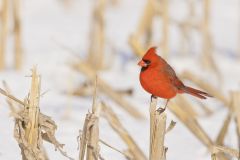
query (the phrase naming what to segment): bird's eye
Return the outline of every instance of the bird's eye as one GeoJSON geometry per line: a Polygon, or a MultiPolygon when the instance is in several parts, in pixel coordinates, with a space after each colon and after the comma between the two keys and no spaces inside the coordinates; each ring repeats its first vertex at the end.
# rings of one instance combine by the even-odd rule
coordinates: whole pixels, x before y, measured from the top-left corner
{"type": "Polygon", "coordinates": [[[151,63],[151,61],[149,60],[142,60],[148,65],[152,64],[151,63]]]}

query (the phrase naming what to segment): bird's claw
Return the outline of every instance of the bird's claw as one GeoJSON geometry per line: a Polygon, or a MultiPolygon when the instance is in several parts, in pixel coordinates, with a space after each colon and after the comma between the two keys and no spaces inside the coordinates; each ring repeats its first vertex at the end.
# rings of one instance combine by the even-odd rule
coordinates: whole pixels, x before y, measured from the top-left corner
{"type": "Polygon", "coordinates": [[[166,109],[166,107],[162,108],[160,107],[155,111],[159,112],[159,114],[163,113],[166,109]]]}
{"type": "Polygon", "coordinates": [[[152,99],[155,98],[156,100],[157,97],[153,95],[151,95],[151,101],[152,103],[152,99]]]}

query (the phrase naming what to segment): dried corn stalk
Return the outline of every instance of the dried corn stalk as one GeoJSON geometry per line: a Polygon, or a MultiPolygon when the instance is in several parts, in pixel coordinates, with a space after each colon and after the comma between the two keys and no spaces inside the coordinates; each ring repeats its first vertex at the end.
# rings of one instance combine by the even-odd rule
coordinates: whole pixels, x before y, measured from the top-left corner
{"type": "Polygon", "coordinates": [[[235,157],[239,159],[239,155],[240,155],[239,151],[237,151],[237,150],[222,146],[214,146],[213,149],[213,154],[220,153],[225,153],[231,156],[235,157]]]}
{"type": "Polygon", "coordinates": [[[104,141],[100,139],[99,141],[104,145],[112,149],[126,157],[127,159],[131,159],[133,158],[128,156],[131,156],[127,154],[129,153],[125,153],[114,147],[104,141]]]}
{"type": "Polygon", "coordinates": [[[22,59],[21,52],[22,54],[21,45],[21,38],[20,11],[19,12],[20,6],[20,0],[13,0],[12,2],[9,0],[2,0],[2,5],[0,19],[1,23],[0,32],[0,70],[4,69],[5,65],[5,58],[7,42],[9,25],[10,23],[9,22],[11,17],[8,15],[13,15],[14,27],[14,33],[15,43],[14,41],[15,49],[15,67],[16,69],[20,69],[21,63],[21,57],[22,59]],[[8,11],[12,11],[13,12],[12,14],[8,11]]]}
{"type": "MultiPolygon", "coordinates": [[[[89,82],[85,82],[69,94],[72,94],[70,95],[81,96],[91,96],[94,89],[93,85],[89,82]]],[[[116,90],[114,91],[121,95],[132,95],[133,93],[133,89],[129,88],[129,89],[120,90],[116,90]]]]}
{"type": "Polygon", "coordinates": [[[137,29],[136,33],[137,37],[139,37],[143,36],[145,31],[151,29],[152,21],[152,20],[154,16],[154,11],[155,13],[154,9],[153,0],[148,0],[146,5],[145,6],[143,15],[142,15],[138,26],[137,29]]]}
{"type": "Polygon", "coordinates": [[[210,69],[219,76],[220,76],[220,73],[215,62],[213,58],[213,53],[212,55],[213,50],[213,46],[212,39],[210,32],[209,26],[210,18],[211,0],[203,0],[203,13],[204,15],[202,23],[201,30],[203,38],[203,45],[202,61],[203,67],[207,67],[207,69],[210,69]]]}
{"type": "Polygon", "coordinates": [[[30,91],[29,95],[24,102],[21,101],[2,89],[0,89],[0,93],[4,95],[23,106],[19,111],[13,114],[15,119],[15,123],[14,136],[18,143],[21,150],[23,160],[49,160],[42,144],[44,140],[49,142],[54,145],[56,150],[59,150],[61,154],[72,160],[62,149],[63,145],[58,142],[55,137],[55,132],[57,127],[54,121],[49,117],[41,113],[39,108],[40,90],[40,77],[37,73],[36,67],[34,67],[32,71],[32,82],[30,91]]]}
{"type": "Polygon", "coordinates": [[[230,113],[228,113],[226,118],[220,131],[217,137],[216,142],[217,145],[223,145],[224,144],[224,140],[228,130],[229,125],[231,121],[231,118],[232,114],[230,113]]]}
{"type": "Polygon", "coordinates": [[[104,30],[105,26],[104,17],[104,13],[106,4],[106,0],[99,0],[97,2],[93,12],[93,15],[91,27],[92,27],[90,37],[90,43],[88,57],[88,61],[95,70],[98,70],[103,68],[104,67],[104,63],[105,39],[105,35],[104,30]]]}
{"type": "Polygon", "coordinates": [[[216,154],[212,154],[211,156],[211,160],[217,160],[216,154]]]}
{"type": "Polygon", "coordinates": [[[20,69],[22,65],[22,50],[21,33],[21,26],[20,22],[21,24],[20,15],[20,4],[21,0],[13,0],[13,11],[14,27],[14,32],[15,44],[14,42],[15,48],[15,69],[20,69]]]}
{"type": "Polygon", "coordinates": [[[95,104],[93,107],[93,113],[91,117],[90,118],[90,123],[91,121],[93,122],[92,125],[89,126],[89,136],[87,148],[87,160],[95,160],[99,158],[97,157],[100,157],[99,151],[100,149],[98,144],[99,142],[99,117],[101,109],[102,104],[100,103],[99,105],[95,104]]]}
{"type": "MultiPolygon", "coordinates": [[[[238,141],[238,147],[240,150],[240,93],[239,91],[237,92],[233,92],[231,93],[232,99],[232,103],[231,103],[233,110],[233,114],[235,119],[237,131],[238,141]]],[[[238,156],[239,160],[240,158],[240,153],[238,156]]]]}
{"type": "MultiPolygon", "coordinates": [[[[6,99],[8,100],[6,100],[11,111],[11,114],[15,114],[17,111],[17,109],[13,103],[13,100],[9,98],[6,99]]],[[[10,90],[6,82],[4,81],[3,80],[3,85],[8,95],[10,94],[10,90]]]]}
{"type": "Polygon", "coordinates": [[[169,25],[169,1],[167,0],[161,0],[160,3],[161,1],[162,11],[162,15],[161,15],[163,27],[162,25],[162,36],[163,34],[161,45],[160,45],[163,55],[161,55],[165,58],[167,58],[169,53],[169,25]]]}
{"type": "Polygon", "coordinates": [[[166,114],[164,113],[158,113],[160,112],[156,111],[157,99],[155,98],[153,98],[150,105],[150,146],[149,159],[152,160],[165,160],[166,158],[166,152],[167,150],[164,145],[164,141],[166,132],[166,114]]]}
{"type": "Polygon", "coordinates": [[[2,0],[2,5],[0,18],[1,22],[0,33],[0,70],[4,69],[5,65],[5,54],[4,56],[6,49],[7,38],[8,32],[8,24],[9,12],[8,14],[9,10],[9,0],[2,0]]]}
{"type": "Polygon", "coordinates": [[[116,132],[126,144],[128,146],[128,150],[127,152],[129,156],[125,158],[133,157],[130,159],[137,160],[145,160],[147,159],[143,152],[141,150],[133,139],[129,134],[125,128],[124,127],[119,120],[117,116],[112,110],[112,109],[105,104],[104,103],[102,108],[103,110],[103,114],[106,119],[110,125],[116,132]]]}
{"type": "Polygon", "coordinates": [[[162,56],[166,59],[169,52],[168,40],[169,36],[169,21],[168,4],[168,0],[159,0],[161,1],[153,0],[148,0],[145,6],[145,8],[142,16],[138,25],[136,33],[135,33],[129,37],[129,43],[133,49],[135,54],[136,54],[141,57],[145,53],[145,49],[149,47],[151,45],[152,41],[152,34],[153,36],[152,30],[153,22],[155,17],[163,19],[162,20],[162,39],[159,45],[161,49],[163,54],[162,56]],[[140,39],[143,38],[143,43],[141,43],[139,39],[140,39]]]}
{"type": "Polygon", "coordinates": [[[80,145],[79,160],[84,160],[86,150],[87,148],[87,155],[86,159],[89,160],[96,160],[100,158],[98,157],[101,157],[99,153],[100,148],[99,147],[99,116],[101,111],[102,105],[101,103],[97,104],[96,102],[97,96],[97,80],[96,78],[95,85],[95,90],[93,99],[92,112],[87,114],[85,120],[82,134],[78,137],[80,137],[80,145]]]}
{"type": "Polygon", "coordinates": [[[39,108],[40,90],[40,76],[37,75],[37,72],[35,66],[32,71],[32,80],[30,93],[28,98],[26,101],[27,104],[24,109],[26,112],[29,121],[26,125],[25,134],[25,138],[30,145],[32,145],[33,148],[37,148],[38,144],[39,134],[39,108]]]}
{"type": "Polygon", "coordinates": [[[152,0],[148,0],[144,10],[143,16],[142,16],[136,32],[135,35],[136,40],[139,40],[141,36],[142,38],[144,35],[144,40],[143,44],[144,47],[148,47],[152,40],[152,27],[154,15],[155,14],[154,5],[152,0]]]}
{"type": "Polygon", "coordinates": [[[145,52],[145,48],[143,47],[142,47],[137,38],[135,35],[131,35],[129,38],[128,42],[129,44],[132,48],[134,52],[137,56],[142,57],[143,56],[145,52]]]}

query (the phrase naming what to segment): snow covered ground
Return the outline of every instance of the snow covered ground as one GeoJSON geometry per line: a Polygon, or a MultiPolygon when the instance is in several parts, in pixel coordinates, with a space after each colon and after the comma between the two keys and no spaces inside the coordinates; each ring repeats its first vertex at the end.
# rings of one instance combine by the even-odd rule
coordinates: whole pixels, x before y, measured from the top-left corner
{"type": "MultiPolygon", "coordinates": [[[[58,126],[57,137],[61,143],[65,143],[65,148],[68,154],[72,157],[77,158],[78,154],[77,145],[77,140],[78,132],[83,126],[85,115],[91,107],[92,97],[71,97],[62,93],[74,87],[85,79],[77,72],[71,70],[67,64],[76,58],[59,47],[58,42],[67,46],[78,52],[83,58],[86,54],[89,43],[89,28],[92,8],[95,1],[81,0],[72,0],[72,5],[67,8],[64,7],[60,0],[23,0],[22,11],[23,22],[24,58],[24,64],[23,68],[19,73],[10,69],[0,73],[0,80],[6,80],[15,96],[22,99],[26,96],[30,87],[30,78],[24,76],[31,74],[30,69],[37,63],[38,69],[42,76],[42,91],[51,90],[41,100],[41,111],[53,118],[58,126]]],[[[121,0],[117,6],[108,7],[106,15],[106,27],[108,40],[115,45],[120,54],[116,56],[115,65],[109,70],[101,74],[101,77],[117,88],[126,88],[133,87],[135,91],[133,97],[125,97],[143,113],[148,117],[148,112],[149,96],[140,86],[138,79],[139,69],[136,64],[138,59],[131,59],[132,55],[131,50],[127,43],[129,35],[134,32],[143,9],[145,2],[144,0],[121,0]],[[129,61],[123,63],[127,58],[129,61]]],[[[214,44],[217,48],[214,57],[223,76],[223,84],[218,88],[227,94],[231,90],[240,90],[240,59],[237,60],[237,49],[240,49],[239,45],[240,27],[239,23],[240,19],[239,0],[213,0],[212,4],[211,31],[214,38],[214,44]]],[[[177,126],[166,136],[166,146],[168,147],[167,160],[210,160],[210,155],[206,149],[187,129],[180,121],[167,110],[168,122],[171,120],[177,121],[177,126]]],[[[14,122],[12,117],[9,117],[9,110],[5,102],[4,97],[1,96],[0,105],[0,115],[1,119],[0,126],[0,160],[13,160],[20,159],[20,150],[13,136],[13,132],[14,122]]],[[[206,80],[218,86],[218,78],[213,78],[213,75],[200,66],[198,51],[190,56],[179,56],[177,52],[179,48],[178,35],[174,29],[171,31],[170,44],[171,55],[169,61],[178,73],[186,69],[190,70],[200,75],[206,80]]],[[[149,123],[148,118],[140,121],[132,118],[106,97],[100,95],[98,98],[104,100],[114,108],[123,123],[144,152],[148,155],[149,140],[149,123]]],[[[216,112],[210,117],[199,117],[200,123],[213,140],[215,138],[223,122],[227,110],[215,99],[210,99],[203,102],[210,105],[216,112]]],[[[122,150],[127,149],[125,145],[115,133],[111,130],[106,121],[101,119],[100,124],[101,128],[100,133],[100,137],[114,146],[122,150]]],[[[171,16],[176,18],[183,17],[186,12],[186,5],[182,2],[176,0],[172,0],[170,10],[171,16]]],[[[119,154],[101,145],[101,154],[107,160],[121,160],[126,159],[119,154]]],[[[237,143],[235,133],[235,127],[232,123],[225,141],[228,146],[236,149],[237,143]]],[[[67,159],[54,151],[54,147],[47,143],[45,145],[47,149],[50,159],[56,160],[67,159]]],[[[8,63],[10,67],[11,62],[12,44],[8,47],[8,63]]],[[[191,101],[195,99],[188,96],[191,101]]]]}

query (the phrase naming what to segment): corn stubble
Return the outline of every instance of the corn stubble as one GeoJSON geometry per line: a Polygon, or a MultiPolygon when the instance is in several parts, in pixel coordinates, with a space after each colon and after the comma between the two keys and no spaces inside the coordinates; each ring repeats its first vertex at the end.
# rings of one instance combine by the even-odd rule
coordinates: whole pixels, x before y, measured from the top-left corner
{"type": "Polygon", "coordinates": [[[156,111],[157,99],[153,98],[150,105],[150,145],[149,160],[166,160],[166,153],[167,149],[164,145],[164,141],[166,132],[166,114],[164,113],[158,113],[160,112],[156,111]]]}
{"type": "Polygon", "coordinates": [[[10,106],[10,108],[15,120],[14,135],[15,138],[18,143],[21,150],[22,158],[24,160],[47,160],[49,159],[43,145],[43,140],[48,142],[54,145],[55,149],[60,151],[60,153],[69,159],[72,160],[63,150],[63,145],[58,142],[55,137],[55,133],[57,126],[51,117],[47,116],[40,112],[39,103],[41,95],[40,96],[40,91],[41,77],[37,73],[36,66],[32,70],[32,78],[31,87],[28,97],[23,101],[19,100],[9,93],[9,89],[6,84],[4,85],[7,91],[0,89],[0,93],[7,96],[7,101],[10,106]],[[15,106],[16,102],[17,104],[22,106],[20,108],[15,106]]]}
{"type": "Polygon", "coordinates": [[[83,130],[80,136],[79,135],[80,149],[79,156],[79,160],[84,160],[85,154],[86,151],[86,159],[89,160],[93,160],[102,159],[100,154],[99,139],[99,116],[101,112],[102,105],[101,103],[97,103],[97,86],[98,80],[96,76],[95,78],[95,84],[93,100],[92,108],[92,112],[88,113],[86,116],[83,128],[83,130]]]}
{"type": "Polygon", "coordinates": [[[21,17],[20,13],[21,7],[21,0],[11,0],[13,1],[7,0],[2,0],[2,5],[0,5],[0,70],[4,70],[7,66],[6,61],[6,57],[7,51],[8,39],[11,39],[11,34],[8,32],[11,30],[11,26],[13,28],[14,44],[14,66],[16,70],[17,70],[21,69],[22,63],[22,38],[21,17]],[[13,23],[10,22],[14,21],[13,22],[13,23]]]}
{"type": "Polygon", "coordinates": [[[127,159],[140,160],[144,160],[148,159],[146,157],[131,135],[128,132],[125,128],[123,124],[122,124],[114,111],[108,106],[104,103],[103,104],[103,116],[108,122],[111,127],[119,136],[125,143],[128,147],[129,148],[125,151],[123,152],[125,153],[124,155],[127,159]]]}

